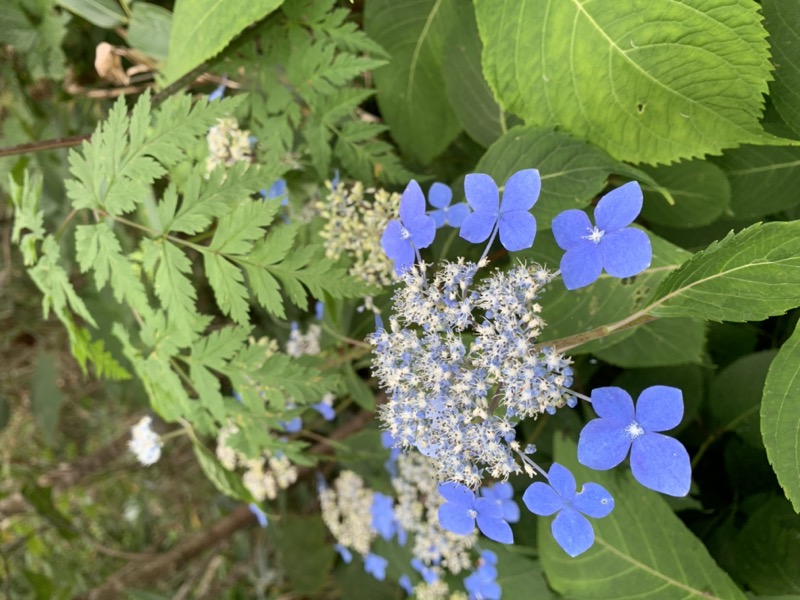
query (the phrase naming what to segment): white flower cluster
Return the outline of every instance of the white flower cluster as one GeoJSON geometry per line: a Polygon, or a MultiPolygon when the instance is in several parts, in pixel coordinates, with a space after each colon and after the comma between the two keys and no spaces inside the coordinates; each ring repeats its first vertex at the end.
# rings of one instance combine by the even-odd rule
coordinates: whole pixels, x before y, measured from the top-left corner
{"type": "Polygon", "coordinates": [[[332,487],[322,487],[319,492],[319,496],[323,521],[339,544],[346,548],[351,549],[365,557],[369,552],[371,543],[376,534],[372,527],[372,515],[373,491],[366,487],[362,479],[356,473],[347,470],[340,473],[332,487]]]}
{"type": "Polygon", "coordinates": [[[293,323],[289,338],[286,344],[286,354],[293,357],[300,357],[306,355],[316,355],[320,353],[320,344],[322,329],[317,323],[311,323],[304,335],[297,325],[293,323]]]}
{"type": "Polygon", "coordinates": [[[437,470],[433,461],[416,452],[402,453],[397,458],[398,475],[391,480],[397,495],[397,502],[395,506],[395,517],[398,523],[406,532],[414,536],[413,555],[439,575],[445,570],[455,574],[472,568],[471,550],[477,541],[477,530],[467,535],[458,535],[443,529],[438,523],[438,508],[444,501],[437,489],[438,481],[437,470]]]}
{"type": "Polygon", "coordinates": [[[128,447],[142,465],[149,466],[155,463],[160,459],[163,443],[159,435],[152,430],[152,420],[150,416],[145,416],[135,425],[131,428],[131,439],[128,443],[128,447]]]}
{"type": "Polygon", "coordinates": [[[216,125],[210,128],[206,137],[208,145],[209,153],[206,163],[206,172],[210,173],[220,165],[231,166],[240,161],[250,161],[252,157],[252,147],[249,130],[240,130],[236,118],[219,118],[216,125]]]}
{"type": "Polygon", "coordinates": [[[459,591],[451,592],[447,582],[442,579],[437,579],[429,584],[423,581],[414,587],[414,597],[418,600],[469,600],[467,594],[463,591],[459,591]]]}
{"type": "Polygon", "coordinates": [[[297,468],[293,465],[285,455],[274,455],[266,451],[261,457],[249,458],[227,445],[228,438],[237,432],[238,428],[234,425],[229,423],[220,430],[217,443],[216,454],[222,465],[229,470],[235,470],[238,466],[244,467],[243,484],[257,501],[261,502],[267,499],[276,499],[278,491],[287,488],[297,480],[298,474],[297,468]]]}
{"type": "Polygon", "coordinates": [[[388,258],[381,248],[381,237],[389,221],[398,218],[400,195],[396,193],[390,193],[383,189],[365,189],[362,182],[356,182],[349,190],[343,182],[332,183],[326,182],[329,192],[326,198],[318,202],[317,207],[326,222],[320,234],[325,240],[326,257],[336,260],[346,254],[351,260],[350,274],[374,285],[388,286],[396,282],[392,260],[388,258]]]}

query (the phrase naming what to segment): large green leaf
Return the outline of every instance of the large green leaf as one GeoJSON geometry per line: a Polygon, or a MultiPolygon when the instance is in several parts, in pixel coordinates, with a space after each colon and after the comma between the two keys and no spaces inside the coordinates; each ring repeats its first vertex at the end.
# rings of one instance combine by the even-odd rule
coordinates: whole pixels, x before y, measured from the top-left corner
{"type": "Polygon", "coordinates": [[[791,506],[784,498],[774,496],[756,510],[736,537],[738,574],[750,589],[760,594],[800,593],[800,542],[800,516],[794,513],[791,506]]]}
{"type": "Polygon", "coordinates": [[[757,224],[712,244],[706,250],[695,255],[660,285],[651,301],[650,314],[668,317],[690,316],[710,320],[743,321],[760,320],[780,314],[800,305],[800,221],[757,224]]]}
{"type": "Polygon", "coordinates": [[[303,516],[287,514],[272,526],[271,538],[274,539],[282,562],[283,572],[289,581],[293,593],[303,597],[307,597],[318,594],[328,579],[328,573],[332,570],[335,558],[335,553],[331,544],[326,543],[326,528],[320,516],[303,516]]]}
{"type": "Polygon", "coordinates": [[[496,580],[503,592],[503,597],[513,599],[534,598],[538,600],[548,600],[555,597],[551,590],[547,586],[539,562],[532,560],[516,550],[521,546],[509,546],[481,539],[481,548],[493,551],[498,557],[496,580]]]}
{"type": "Polygon", "coordinates": [[[752,446],[760,449],[763,445],[759,425],[759,409],[761,405],[762,391],[770,365],[776,355],[775,351],[769,350],[743,356],[720,371],[712,382],[709,391],[709,402],[710,422],[713,428],[724,431],[734,431],[752,446]]]}
{"type": "Polygon", "coordinates": [[[541,194],[533,209],[539,231],[549,229],[553,218],[566,209],[587,207],[591,201],[606,185],[609,174],[628,169],[591,144],[550,128],[518,126],[511,129],[491,145],[476,166],[474,171],[490,174],[501,187],[509,176],[522,169],[535,168],[539,170],[542,180],[541,194]]]}
{"type": "Polygon", "coordinates": [[[774,80],[770,87],[772,101],[784,120],[800,135],[800,104],[796,101],[800,91],[800,46],[797,41],[800,36],[800,0],[762,0],[761,4],[766,26],[770,36],[772,54],[775,65],[774,80]]]}
{"type": "Polygon", "coordinates": [[[394,0],[370,0],[365,7],[365,27],[368,35],[379,42],[391,56],[390,63],[374,72],[375,83],[378,90],[377,97],[383,118],[391,128],[391,134],[402,150],[424,164],[428,163],[448,146],[460,129],[458,120],[448,102],[443,81],[442,56],[446,38],[456,20],[458,3],[454,0],[419,0],[398,2],[394,0]]]}
{"type": "Polygon", "coordinates": [[[446,41],[443,57],[443,76],[448,99],[461,125],[470,137],[483,146],[488,146],[505,132],[505,114],[494,99],[492,92],[484,78],[481,67],[481,56],[482,46],[475,19],[474,10],[466,7],[458,12],[457,19],[446,41]]]}
{"type": "Polygon", "coordinates": [[[663,319],[648,323],[636,329],[634,333],[619,343],[596,352],[595,355],[602,360],[621,367],[653,367],[702,362],[705,343],[705,323],[696,319],[663,319]]]}
{"type": "Polygon", "coordinates": [[[714,164],[701,160],[683,162],[668,166],[643,168],[655,181],[670,191],[675,204],[671,206],[660,193],[644,186],[644,204],[641,217],[648,222],[676,228],[691,228],[709,224],[716,220],[729,205],[731,196],[731,187],[724,172],[714,164]]]}
{"type": "Polygon", "coordinates": [[[483,66],[486,77],[502,106],[532,124],[557,124],[603,148],[618,159],[655,164],[712,153],[743,143],[766,143],[773,138],[762,131],[759,123],[771,68],[765,30],[760,22],[757,3],[750,0],[687,0],[683,2],[647,2],[628,0],[476,0],[477,20],[484,45],[483,66]]]}
{"type": "Polygon", "coordinates": [[[99,27],[109,29],[117,26],[127,21],[125,14],[117,0],[57,0],[57,4],[69,10],[79,16],[99,27]]]}
{"type": "Polygon", "coordinates": [[[169,55],[163,73],[168,83],[174,81],[204,61],[214,56],[224,49],[230,41],[249,25],[263,18],[280,6],[283,0],[176,0],[169,42],[169,55]]]}
{"type": "Polygon", "coordinates": [[[163,60],[167,58],[169,50],[169,44],[172,14],[162,7],[152,4],[140,1],[133,5],[131,20],[128,30],[128,41],[131,46],[158,60],[163,60]]]}
{"type": "Polygon", "coordinates": [[[794,507],[795,511],[800,512],[800,325],[791,336],[782,346],[770,367],[764,387],[761,408],[761,434],[770,461],[781,485],[794,507]]]}
{"type": "Polygon", "coordinates": [[[615,500],[614,511],[605,518],[591,520],[595,533],[594,546],[576,558],[569,557],[555,542],[550,531],[551,517],[541,518],[538,537],[541,562],[547,579],[556,591],[573,599],[614,600],[640,598],[657,598],[661,600],[697,598],[727,600],[745,599],[744,594],[714,561],[705,547],[672,511],[660,495],[639,485],[629,473],[618,470],[602,472],[591,470],[577,463],[575,442],[558,436],[555,446],[555,459],[574,473],[579,487],[591,480],[607,488],[615,500]]]}
{"type": "Polygon", "coordinates": [[[31,408],[37,423],[47,444],[52,445],[55,437],[55,433],[64,399],[64,395],[58,387],[59,371],[54,355],[48,352],[41,352],[37,358],[35,367],[32,376],[30,392],[31,396],[31,408]]]}
{"type": "Polygon", "coordinates": [[[797,191],[800,187],[800,148],[767,147],[747,145],[740,148],[727,151],[716,161],[726,173],[731,186],[730,212],[736,220],[753,219],[778,212],[800,204],[800,195],[797,191]]]}

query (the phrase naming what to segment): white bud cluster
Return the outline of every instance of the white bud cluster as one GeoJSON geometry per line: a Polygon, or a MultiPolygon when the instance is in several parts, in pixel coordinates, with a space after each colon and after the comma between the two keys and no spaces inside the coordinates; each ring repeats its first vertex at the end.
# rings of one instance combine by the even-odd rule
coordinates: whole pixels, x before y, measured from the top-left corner
{"type": "Polygon", "coordinates": [[[206,172],[210,173],[220,165],[231,166],[240,161],[250,161],[252,157],[252,148],[249,130],[240,130],[236,118],[219,118],[216,125],[210,128],[206,137],[208,145],[209,153],[206,163],[206,172]]]}
{"type": "Polygon", "coordinates": [[[373,491],[364,486],[364,481],[355,473],[348,470],[341,472],[332,487],[325,487],[320,490],[319,495],[323,520],[333,536],[341,546],[351,549],[365,557],[369,552],[371,543],[376,534],[372,528],[372,515],[373,491]]]}
{"type": "Polygon", "coordinates": [[[154,464],[160,459],[163,443],[159,435],[152,430],[152,421],[151,417],[147,416],[141,419],[138,423],[131,428],[131,439],[128,443],[128,447],[142,465],[147,466],[154,464]]]}
{"type": "Polygon", "coordinates": [[[383,189],[365,189],[363,183],[357,181],[348,189],[342,181],[334,185],[330,182],[326,182],[329,193],[324,200],[320,200],[317,204],[320,214],[326,222],[320,234],[325,240],[326,256],[336,261],[343,255],[348,256],[352,262],[349,273],[373,285],[388,286],[396,282],[393,263],[386,255],[381,246],[381,237],[390,220],[398,218],[399,212],[400,194],[390,193],[383,189]]]}

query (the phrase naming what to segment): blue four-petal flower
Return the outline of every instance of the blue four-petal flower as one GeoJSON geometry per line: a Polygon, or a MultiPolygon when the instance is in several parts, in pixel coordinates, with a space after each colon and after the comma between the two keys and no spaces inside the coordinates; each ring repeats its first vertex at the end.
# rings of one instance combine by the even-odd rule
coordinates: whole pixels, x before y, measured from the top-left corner
{"type": "Polygon", "coordinates": [[[640,395],[635,409],[630,395],[619,387],[606,387],[594,389],[591,394],[592,406],[600,418],[590,421],[581,432],[578,445],[578,460],[584,465],[597,470],[611,469],[621,463],[630,451],[631,473],[645,487],[670,495],[679,497],[687,495],[691,482],[691,466],[688,454],[683,445],[673,438],[659,433],[676,427],[681,421],[683,414],[683,402],[681,390],[667,386],[653,386],[644,390],[640,395]]]}
{"type": "Polygon", "coordinates": [[[643,201],[641,188],[637,182],[630,182],[604,195],[594,210],[596,225],[592,226],[585,212],[577,209],[567,210],[555,217],[552,223],[552,230],[557,244],[566,251],[560,265],[562,277],[566,288],[572,290],[586,286],[598,279],[603,269],[611,276],[619,278],[630,277],[641,272],[650,265],[652,258],[652,249],[647,233],[629,226],[641,211],[643,201]]]}
{"type": "Polygon", "coordinates": [[[519,521],[520,517],[519,505],[512,499],[514,491],[512,485],[507,482],[498,482],[490,486],[485,486],[481,488],[481,495],[486,498],[492,499],[500,504],[502,511],[503,519],[510,523],[515,523],[519,521]]]}
{"type": "Polygon", "coordinates": [[[535,169],[526,169],[513,174],[505,183],[502,202],[500,202],[499,190],[495,182],[489,175],[476,173],[467,175],[464,184],[466,198],[469,205],[474,211],[465,218],[460,231],[460,236],[470,242],[479,243],[484,241],[498,229],[501,243],[509,251],[516,251],[532,247],[536,231],[536,220],[529,211],[537,201],[541,186],[539,172],[535,169]]]}
{"type": "Polygon", "coordinates": [[[437,229],[447,225],[456,228],[460,228],[464,220],[469,215],[470,210],[467,204],[463,202],[451,205],[452,197],[452,191],[450,187],[442,183],[434,182],[429,190],[428,197],[429,203],[437,209],[429,212],[430,216],[434,219],[437,229]]]}
{"type": "Polygon", "coordinates": [[[438,484],[438,492],[447,501],[439,506],[438,513],[439,523],[444,529],[460,535],[467,535],[474,531],[476,521],[480,531],[490,539],[502,543],[513,543],[513,534],[509,525],[503,518],[503,510],[501,505],[493,499],[476,497],[473,491],[464,485],[452,482],[438,484]]]}
{"type": "Polygon", "coordinates": [[[399,208],[400,220],[390,220],[381,238],[381,246],[388,257],[394,261],[395,273],[400,274],[414,263],[415,251],[429,246],[434,241],[436,226],[434,219],[425,213],[425,198],[419,185],[416,181],[412,180],[408,185],[402,195],[399,208]]]}
{"type": "Polygon", "coordinates": [[[486,550],[481,553],[480,564],[474,572],[464,579],[464,586],[469,595],[469,600],[500,600],[502,593],[501,586],[496,582],[497,574],[496,564],[498,560],[496,553],[486,550]]]}
{"type": "Polygon", "coordinates": [[[364,562],[364,568],[366,572],[372,575],[376,579],[380,581],[384,581],[386,574],[386,569],[388,565],[387,559],[372,553],[366,555],[364,562]]]}
{"type": "Polygon", "coordinates": [[[542,516],[548,516],[558,513],[551,525],[551,531],[555,540],[570,556],[574,557],[586,551],[594,543],[594,532],[591,524],[584,515],[596,518],[606,517],[614,508],[614,499],[605,488],[595,483],[586,483],[578,494],[575,478],[567,468],[558,463],[553,463],[547,476],[549,483],[535,482],[528,487],[523,496],[523,502],[532,513],[542,516]]]}

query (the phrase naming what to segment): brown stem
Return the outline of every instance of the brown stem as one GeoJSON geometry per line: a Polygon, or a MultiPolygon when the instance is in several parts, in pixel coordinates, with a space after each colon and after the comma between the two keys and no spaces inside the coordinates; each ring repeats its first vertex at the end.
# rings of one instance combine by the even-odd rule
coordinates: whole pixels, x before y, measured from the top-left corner
{"type": "MultiPolygon", "coordinates": [[[[2,157],[34,152],[64,148],[74,147],[89,139],[92,134],[84,134],[75,136],[32,142],[8,147],[0,148],[0,158],[2,157]]],[[[176,93],[195,80],[204,72],[208,65],[203,63],[174,82],[152,97],[152,107],[157,106],[170,96],[176,93]]]]}

